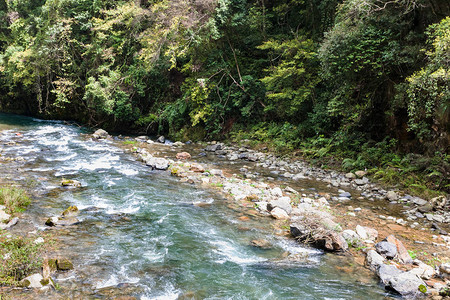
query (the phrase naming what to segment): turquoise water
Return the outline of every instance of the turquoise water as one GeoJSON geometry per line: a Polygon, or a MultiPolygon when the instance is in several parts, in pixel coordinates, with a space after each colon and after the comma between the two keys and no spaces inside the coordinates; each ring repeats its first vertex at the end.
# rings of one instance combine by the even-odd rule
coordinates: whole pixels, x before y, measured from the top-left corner
{"type": "Polygon", "coordinates": [[[82,135],[83,129],[59,122],[43,121],[24,117],[0,114],[2,157],[24,157],[25,161],[2,164],[3,172],[11,172],[12,166],[36,182],[41,195],[29,210],[35,226],[45,231],[44,218],[58,214],[70,205],[76,205],[81,211],[79,217],[81,224],[72,229],[59,231],[60,239],[64,243],[63,252],[73,260],[76,270],[56,275],[55,280],[61,287],[56,296],[107,298],[112,295],[129,295],[143,299],[383,299],[387,295],[374,280],[365,278],[362,283],[359,277],[368,275],[348,274],[337,268],[335,261],[321,252],[273,234],[269,220],[255,218],[245,222],[238,219],[240,213],[228,208],[229,202],[213,192],[180,183],[165,172],[151,170],[109,142],[92,141],[82,135]],[[58,187],[62,177],[81,181],[83,188],[76,190],[58,187]],[[249,246],[250,240],[263,238],[274,244],[271,250],[262,250],[249,246]],[[297,260],[285,259],[287,253],[303,257],[297,260]],[[198,201],[205,202],[211,205],[199,207],[191,204],[198,201]],[[15,140],[15,145],[4,144],[15,140]]]}

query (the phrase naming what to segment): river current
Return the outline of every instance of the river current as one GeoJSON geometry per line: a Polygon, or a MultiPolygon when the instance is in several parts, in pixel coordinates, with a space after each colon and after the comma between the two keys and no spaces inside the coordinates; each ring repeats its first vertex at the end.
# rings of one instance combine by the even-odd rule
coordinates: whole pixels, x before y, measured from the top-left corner
{"type": "Polygon", "coordinates": [[[44,231],[48,229],[44,224],[46,218],[59,214],[70,205],[76,205],[80,210],[80,224],[72,228],[55,231],[62,244],[61,251],[74,262],[75,270],[55,275],[55,281],[61,287],[48,298],[86,298],[105,299],[123,295],[132,296],[138,299],[383,299],[388,296],[372,278],[360,278],[357,274],[347,273],[338,268],[340,259],[274,234],[269,220],[257,218],[242,221],[238,211],[231,209],[228,201],[216,193],[187,184],[181,184],[167,172],[153,171],[111,142],[90,140],[83,135],[85,129],[55,121],[46,121],[14,115],[0,114],[0,148],[2,157],[23,157],[23,161],[0,163],[1,175],[22,184],[31,184],[37,195],[26,214],[32,227],[44,231]],[[79,180],[83,186],[79,189],[63,189],[59,184],[62,178],[79,180]],[[256,249],[249,244],[252,239],[266,239],[274,246],[268,250],[256,249]],[[195,206],[193,202],[206,202],[208,206],[195,206]],[[287,254],[296,255],[298,260],[286,259],[287,254]]]}

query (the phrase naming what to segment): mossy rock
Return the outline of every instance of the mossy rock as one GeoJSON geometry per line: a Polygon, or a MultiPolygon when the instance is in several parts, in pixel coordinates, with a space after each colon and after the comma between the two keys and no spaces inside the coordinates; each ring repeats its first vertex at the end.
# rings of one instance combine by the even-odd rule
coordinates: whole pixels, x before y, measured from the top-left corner
{"type": "Polygon", "coordinates": [[[76,180],[65,179],[63,178],[61,182],[62,187],[63,186],[66,186],[81,187],[81,182],[80,182],[76,180]]]}
{"type": "Polygon", "coordinates": [[[72,270],[73,268],[73,263],[69,260],[66,258],[58,258],[56,262],[58,271],[59,270],[62,271],[72,270]]]}
{"type": "Polygon", "coordinates": [[[31,283],[28,279],[23,279],[23,280],[19,282],[18,286],[21,287],[29,287],[31,283]]]}
{"type": "Polygon", "coordinates": [[[59,220],[59,218],[57,217],[50,217],[50,219],[49,217],[45,223],[45,225],[52,227],[57,225],[57,223],[59,220]]]}
{"type": "Polygon", "coordinates": [[[65,210],[62,212],[62,216],[76,215],[79,211],[77,207],[75,206],[71,206],[69,207],[65,210]]]}

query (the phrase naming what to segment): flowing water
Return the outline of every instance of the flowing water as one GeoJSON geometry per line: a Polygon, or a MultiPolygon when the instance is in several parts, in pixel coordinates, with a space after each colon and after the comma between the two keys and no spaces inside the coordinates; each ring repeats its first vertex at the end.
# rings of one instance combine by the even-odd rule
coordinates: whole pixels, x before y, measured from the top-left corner
{"type": "Polygon", "coordinates": [[[230,202],[213,192],[180,183],[165,172],[153,171],[110,142],[91,141],[82,135],[83,129],[60,122],[44,121],[18,116],[0,114],[0,140],[2,157],[24,157],[23,161],[1,163],[0,173],[22,183],[33,181],[40,195],[27,212],[33,229],[46,230],[44,223],[47,217],[58,214],[70,205],[76,205],[81,211],[79,217],[82,223],[69,229],[53,230],[63,244],[62,252],[74,261],[75,270],[56,275],[55,280],[61,288],[47,298],[113,298],[118,295],[128,295],[143,299],[382,299],[388,296],[373,279],[364,274],[346,273],[340,267],[346,259],[323,253],[272,233],[270,220],[255,218],[244,222],[239,219],[239,213],[229,208],[230,202]],[[250,240],[263,238],[273,243],[273,249],[266,250],[250,247],[250,240]],[[83,187],[79,189],[63,189],[58,185],[62,178],[79,180],[83,187]],[[193,206],[196,201],[211,203],[207,206],[193,206]],[[286,259],[286,252],[295,255],[298,259],[286,259]]]}

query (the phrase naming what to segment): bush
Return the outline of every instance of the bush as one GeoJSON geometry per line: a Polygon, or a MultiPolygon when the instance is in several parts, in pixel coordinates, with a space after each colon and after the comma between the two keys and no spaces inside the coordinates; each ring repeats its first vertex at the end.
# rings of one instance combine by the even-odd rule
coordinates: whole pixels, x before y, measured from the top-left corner
{"type": "Polygon", "coordinates": [[[11,214],[18,212],[22,212],[30,203],[30,199],[25,190],[15,187],[6,187],[0,188],[0,204],[5,206],[8,213],[11,214]]]}
{"type": "Polygon", "coordinates": [[[15,237],[9,238],[4,235],[0,235],[0,285],[11,285],[16,284],[27,276],[36,271],[41,267],[42,262],[39,256],[40,245],[37,245],[30,239],[19,237],[15,237]]]}

